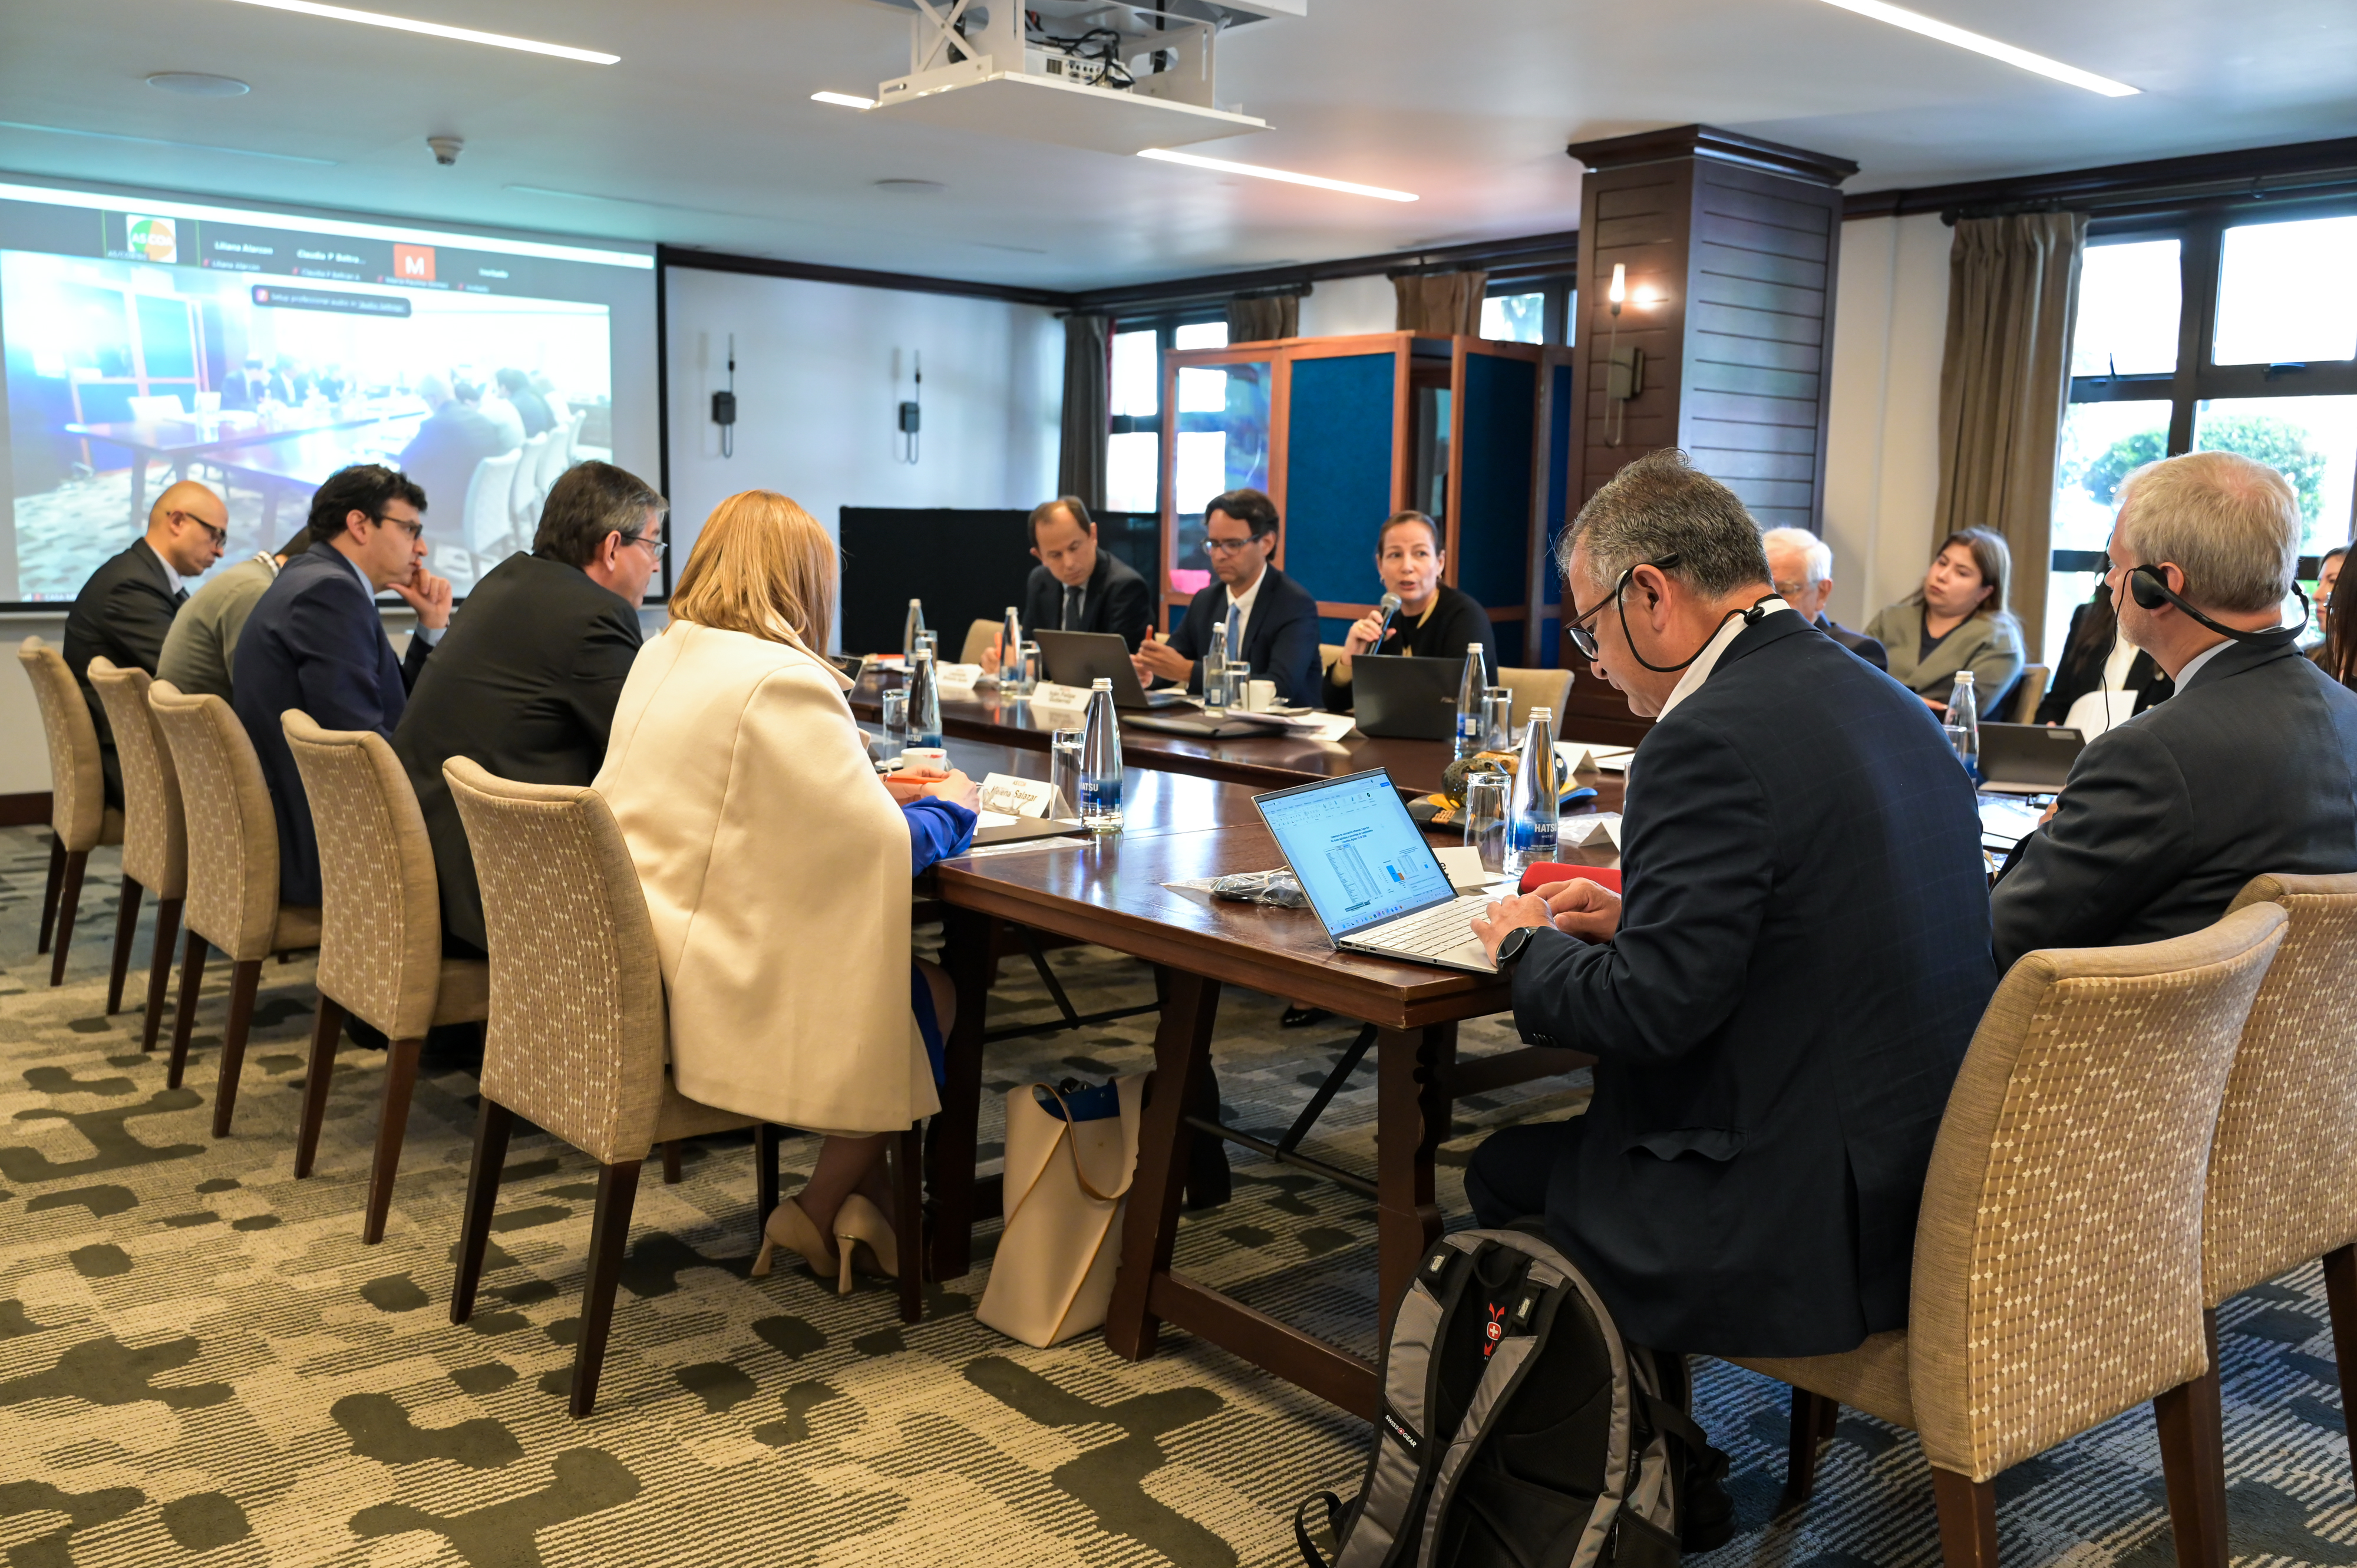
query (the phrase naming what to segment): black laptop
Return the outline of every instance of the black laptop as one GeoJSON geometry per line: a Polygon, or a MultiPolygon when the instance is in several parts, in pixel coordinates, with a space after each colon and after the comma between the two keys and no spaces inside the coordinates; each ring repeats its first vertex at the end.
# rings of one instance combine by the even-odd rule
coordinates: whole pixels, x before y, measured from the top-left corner
{"type": "Polygon", "coordinates": [[[1352,707],[1358,729],[1369,737],[1426,740],[1450,739],[1456,735],[1458,696],[1465,668],[1464,660],[1372,654],[1353,657],[1351,667],[1352,707]]]}
{"type": "Polygon", "coordinates": [[[1039,645],[1049,681],[1087,692],[1097,678],[1110,679],[1116,708],[1134,710],[1189,706],[1193,701],[1183,690],[1172,689],[1148,692],[1139,684],[1125,641],[1117,634],[1076,632],[1039,629],[1032,634],[1039,645]]]}
{"type": "Polygon", "coordinates": [[[2085,742],[2080,731],[2071,727],[1983,722],[1979,726],[1979,764],[1986,790],[2007,793],[2040,794],[2060,791],[2085,742]]]}

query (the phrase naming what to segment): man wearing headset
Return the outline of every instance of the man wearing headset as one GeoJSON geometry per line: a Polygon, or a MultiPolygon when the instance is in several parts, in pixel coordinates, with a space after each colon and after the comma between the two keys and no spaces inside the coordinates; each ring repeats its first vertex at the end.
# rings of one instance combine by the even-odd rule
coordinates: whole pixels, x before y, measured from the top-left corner
{"type": "Polygon", "coordinates": [[[2357,697],[2298,653],[2299,625],[2281,625],[2283,601],[2293,593],[2303,525],[2293,488],[2273,469],[2236,454],[2211,451],[2165,458],[2128,478],[2108,551],[2119,636],[2147,652],[2175,684],[2175,696],[2093,739],[2076,760],[2047,824],[2025,840],[1993,893],[1994,948],[2000,969],[2034,949],[2143,943],[2190,933],[2217,920],[2244,885],[2259,873],[2335,874],[2357,868],[2357,697]]]}

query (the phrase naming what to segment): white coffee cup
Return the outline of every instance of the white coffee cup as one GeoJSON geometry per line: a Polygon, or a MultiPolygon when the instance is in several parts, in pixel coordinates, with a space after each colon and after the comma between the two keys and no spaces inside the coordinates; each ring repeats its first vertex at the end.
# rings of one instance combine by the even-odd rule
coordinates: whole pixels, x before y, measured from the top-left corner
{"type": "Polygon", "coordinates": [[[900,755],[901,767],[905,769],[946,773],[949,769],[948,755],[943,747],[910,747],[903,750],[900,755]]]}
{"type": "Polygon", "coordinates": [[[1266,712],[1276,706],[1276,691],[1275,682],[1270,680],[1252,680],[1247,682],[1243,707],[1250,712],[1266,712]]]}

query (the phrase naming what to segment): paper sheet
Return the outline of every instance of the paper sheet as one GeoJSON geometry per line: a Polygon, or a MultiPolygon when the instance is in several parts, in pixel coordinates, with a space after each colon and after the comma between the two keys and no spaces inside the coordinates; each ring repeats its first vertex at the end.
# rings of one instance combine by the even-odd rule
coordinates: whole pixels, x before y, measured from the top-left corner
{"type": "Polygon", "coordinates": [[[1482,866],[1479,844],[1436,848],[1435,854],[1455,889],[1461,893],[1515,880],[1503,873],[1494,873],[1482,866]]]}
{"type": "Polygon", "coordinates": [[[1338,714],[1319,713],[1303,714],[1290,726],[1295,733],[1306,735],[1320,742],[1337,743],[1355,730],[1355,716],[1348,714],[1338,714]]]}
{"type": "Polygon", "coordinates": [[[1587,848],[1607,843],[1616,851],[1620,847],[1621,815],[1616,811],[1562,817],[1559,822],[1558,841],[1562,846],[1587,848]]]}
{"type": "Polygon", "coordinates": [[[985,828],[1011,825],[1020,819],[1013,814],[984,809],[977,812],[977,828],[985,828]]]}
{"type": "Polygon", "coordinates": [[[1590,768],[1605,772],[1624,772],[1635,748],[1631,746],[1574,741],[1559,741],[1557,745],[1558,755],[1575,777],[1590,768]]]}

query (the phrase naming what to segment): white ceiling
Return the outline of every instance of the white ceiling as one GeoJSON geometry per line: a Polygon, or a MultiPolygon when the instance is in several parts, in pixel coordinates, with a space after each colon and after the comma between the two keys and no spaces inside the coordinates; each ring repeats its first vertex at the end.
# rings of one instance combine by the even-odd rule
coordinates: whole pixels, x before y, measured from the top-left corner
{"type": "Polygon", "coordinates": [[[2357,134],[2357,4],[2327,0],[1915,0],[1929,14],[2143,88],[2141,96],[2107,100],[1811,0],[1309,0],[1309,16],[1253,24],[1222,43],[1221,93],[1274,129],[1202,146],[1207,154],[1419,192],[1410,206],[1013,140],[953,135],[810,102],[822,87],[864,94],[907,68],[906,15],[859,0],[361,0],[376,9],[618,53],[619,65],[593,66],[210,0],[16,0],[0,14],[0,120],[332,160],[332,166],[0,128],[0,169],[468,222],[688,244],[807,262],[1071,289],[1576,228],[1579,168],[1562,151],[1567,141],[1698,121],[1845,156],[1863,166],[1849,190],[1908,187],[2357,134]],[[217,72],[251,81],[249,97],[204,101],[160,93],[142,80],[158,70],[217,72]],[[423,140],[430,133],[467,138],[457,167],[436,167],[423,140]],[[939,180],[939,192],[878,188],[884,179],[939,180]]]}

